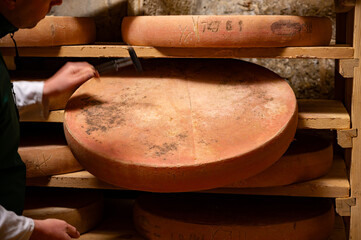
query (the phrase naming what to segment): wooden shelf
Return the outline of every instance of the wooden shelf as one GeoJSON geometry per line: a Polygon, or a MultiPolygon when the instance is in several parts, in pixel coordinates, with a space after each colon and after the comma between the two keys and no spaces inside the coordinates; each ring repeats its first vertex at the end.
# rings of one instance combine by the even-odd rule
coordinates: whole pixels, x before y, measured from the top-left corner
{"type": "Polygon", "coordinates": [[[350,191],[350,184],[348,180],[345,164],[343,160],[339,158],[335,158],[331,171],[327,175],[321,178],[305,182],[281,187],[261,188],[223,188],[208,190],[204,192],[217,193],[241,194],[254,195],[270,195],[293,196],[318,197],[327,197],[332,198],[345,197],[349,197],[350,191]]]}
{"type": "Polygon", "coordinates": [[[346,129],[350,128],[350,116],[342,102],[334,100],[329,100],[299,99],[298,102],[299,111],[299,115],[298,128],[301,129],[346,129]]]}
{"type": "MultiPolygon", "coordinates": [[[[343,197],[349,197],[350,185],[347,176],[346,169],[343,159],[336,158],[334,161],[333,167],[327,175],[321,178],[314,180],[302,183],[279,187],[265,188],[252,188],[248,189],[236,188],[221,188],[204,191],[201,192],[214,193],[244,194],[263,195],[274,195],[295,196],[318,197],[328,197],[332,198],[343,197]]],[[[101,181],[87,171],[80,171],[78,172],[56,175],[46,178],[37,178],[27,179],[27,185],[30,186],[57,187],[76,188],[101,189],[123,189],[111,185],[101,181]]]]}
{"type": "MultiPolygon", "coordinates": [[[[350,129],[350,117],[346,109],[343,104],[339,101],[333,100],[298,100],[299,112],[299,117],[298,128],[301,129],[350,129]]],[[[45,120],[38,117],[33,117],[21,118],[21,121],[26,122],[63,122],[64,118],[64,110],[59,110],[55,111],[51,111],[48,119],[45,120]]]]}
{"type": "MultiPolygon", "coordinates": [[[[94,229],[89,232],[82,235],[78,240],[99,240],[97,239],[106,240],[126,239],[139,240],[145,240],[136,230],[133,223],[132,216],[132,212],[133,200],[121,199],[105,199],[105,216],[102,222],[94,229]]],[[[345,228],[341,217],[336,215],[334,229],[331,235],[328,240],[346,240],[345,232],[345,228]]],[[[202,239],[194,237],[190,239],[202,239]]]]}
{"type": "MultiPolygon", "coordinates": [[[[333,45],[331,46],[301,47],[262,48],[170,48],[138,46],[133,46],[138,56],[142,58],[217,58],[307,58],[346,59],[350,59],[354,57],[354,49],[349,45],[333,45]]],[[[19,55],[23,57],[110,57],[128,57],[127,45],[113,44],[99,44],[95,45],[82,45],[70,46],[48,47],[23,47],[19,48],[19,55]]],[[[4,56],[15,56],[15,49],[12,47],[2,47],[0,50],[4,56]]]]}

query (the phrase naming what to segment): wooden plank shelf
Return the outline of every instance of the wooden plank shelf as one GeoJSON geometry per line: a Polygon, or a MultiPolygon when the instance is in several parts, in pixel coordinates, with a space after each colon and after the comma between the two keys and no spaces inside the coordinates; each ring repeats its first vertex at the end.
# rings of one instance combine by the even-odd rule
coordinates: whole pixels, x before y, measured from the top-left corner
{"type": "MultiPolygon", "coordinates": [[[[259,48],[169,48],[159,47],[133,46],[139,58],[295,58],[314,59],[318,58],[331,59],[350,59],[354,57],[354,49],[349,45],[332,45],[328,46],[300,47],[259,48]]],[[[92,58],[105,57],[130,57],[127,50],[128,46],[119,44],[107,44],[85,45],[64,46],[54,47],[23,47],[19,48],[19,55],[23,57],[88,57],[92,58]]],[[[2,47],[0,50],[4,56],[15,56],[15,49],[12,47],[2,47]]]]}
{"type": "MultiPolygon", "coordinates": [[[[279,187],[265,188],[226,188],[228,187],[203,191],[201,192],[210,193],[246,194],[261,195],[270,195],[293,196],[318,197],[338,198],[339,197],[349,197],[350,185],[347,176],[345,164],[343,160],[339,158],[335,158],[332,168],[328,174],[321,178],[306,182],[279,187]]],[[[27,186],[57,187],[76,188],[99,189],[123,189],[101,181],[87,171],[81,171],[72,173],[56,175],[44,178],[31,178],[27,179],[27,186]]]]}
{"type": "Polygon", "coordinates": [[[299,114],[298,127],[300,129],[346,129],[350,128],[350,116],[342,102],[334,100],[310,99],[298,99],[299,114]]]}
{"type": "MultiPolygon", "coordinates": [[[[339,101],[333,100],[317,100],[301,99],[298,100],[299,112],[299,117],[298,128],[301,129],[350,129],[350,116],[347,111],[343,104],[339,101]]],[[[58,110],[50,112],[48,119],[42,119],[39,117],[21,117],[21,121],[26,122],[63,122],[64,118],[64,110],[58,110]]]]}
{"type": "MultiPolygon", "coordinates": [[[[94,229],[80,236],[79,240],[95,240],[99,239],[104,240],[118,240],[122,239],[137,240],[146,240],[137,232],[133,223],[132,214],[132,209],[134,200],[128,199],[105,199],[105,215],[101,223],[94,229]]],[[[336,215],[334,229],[332,233],[328,240],[346,240],[345,232],[345,228],[341,217],[336,215]]],[[[188,239],[201,239],[201,237],[191,237],[188,239]]]]}
{"type": "Polygon", "coordinates": [[[339,158],[335,158],[332,168],[328,174],[321,178],[301,183],[294,184],[280,187],[262,188],[223,188],[208,190],[204,192],[217,193],[239,194],[256,195],[270,195],[293,196],[318,197],[338,198],[339,197],[346,196],[348,197],[350,193],[350,184],[348,180],[347,173],[344,161],[339,158]]]}

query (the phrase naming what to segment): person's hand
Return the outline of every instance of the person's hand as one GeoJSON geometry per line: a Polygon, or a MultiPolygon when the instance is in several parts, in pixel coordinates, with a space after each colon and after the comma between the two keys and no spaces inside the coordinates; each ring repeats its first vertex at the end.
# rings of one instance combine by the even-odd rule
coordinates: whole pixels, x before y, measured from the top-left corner
{"type": "Polygon", "coordinates": [[[44,82],[43,96],[47,98],[61,93],[70,90],[74,90],[86,81],[94,77],[99,77],[98,73],[93,66],[86,62],[68,62],[54,75],[50,78],[44,82]]]}
{"type": "Polygon", "coordinates": [[[76,228],[62,220],[54,219],[47,219],[45,220],[34,220],[34,229],[32,234],[29,240],[50,240],[48,239],[55,240],[71,240],[71,238],[78,238],[80,237],[80,233],[78,232],[76,228]]]}

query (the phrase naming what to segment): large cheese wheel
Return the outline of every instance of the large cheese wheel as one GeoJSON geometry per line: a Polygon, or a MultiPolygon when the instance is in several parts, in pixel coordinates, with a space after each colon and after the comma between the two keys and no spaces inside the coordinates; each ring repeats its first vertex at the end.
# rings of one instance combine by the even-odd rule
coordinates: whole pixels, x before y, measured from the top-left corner
{"type": "MultiPolygon", "coordinates": [[[[21,47],[42,46],[53,46],[64,45],[85,44],[95,42],[96,32],[94,18],[81,17],[55,16],[47,16],[42,20],[32,29],[21,29],[14,33],[14,39],[16,40],[17,46],[21,47]]],[[[9,35],[8,35],[0,39],[0,47],[12,47],[15,45],[9,35]]]]}
{"type": "Polygon", "coordinates": [[[44,123],[40,124],[36,123],[22,123],[20,145],[18,151],[23,161],[26,165],[26,174],[27,178],[47,176],[72,172],[84,169],[74,157],[65,139],[62,124],[54,123],[44,123]]]}
{"type": "Polygon", "coordinates": [[[273,47],[296,46],[328,45],[330,41],[332,32],[332,26],[331,22],[328,18],[289,16],[265,15],[254,16],[244,15],[221,15],[215,16],[211,15],[197,16],[187,15],[189,16],[147,16],[125,17],[122,24],[122,34],[124,41],[130,44],[135,45],[166,47],[273,47]]]}
{"type": "Polygon", "coordinates": [[[320,177],[326,174],[331,168],[333,160],[333,152],[332,143],[324,138],[315,135],[301,134],[297,134],[294,140],[284,155],[277,162],[267,169],[259,174],[252,177],[232,184],[225,187],[251,188],[258,187],[270,187],[279,186],[302,182],[320,177]]]}
{"type": "Polygon", "coordinates": [[[265,240],[289,240],[327,240],[333,229],[334,221],[334,211],[332,203],[328,199],[272,197],[263,197],[232,195],[217,195],[203,194],[199,195],[189,194],[165,194],[140,197],[136,202],[134,209],[134,222],[139,233],[149,240],[158,239],[191,239],[214,240],[265,240]]]}
{"type": "Polygon", "coordinates": [[[77,228],[80,233],[86,232],[95,227],[102,220],[103,212],[103,198],[100,192],[76,189],[77,190],[69,189],[39,189],[37,190],[33,189],[27,193],[23,215],[35,219],[43,219],[54,218],[63,220],[77,228]]]}
{"type": "Polygon", "coordinates": [[[218,187],[251,177],[267,168],[280,158],[287,149],[294,136],[297,125],[297,104],[295,96],[287,82],[272,72],[257,65],[237,60],[210,60],[154,59],[143,62],[144,71],[142,75],[137,74],[132,65],[117,74],[106,76],[88,81],[73,94],[66,107],[64,121],[65,135],[74,155],[87,170],[102,180],[120,187],[146,191],[173,192],[207,189],[218,187]]]}

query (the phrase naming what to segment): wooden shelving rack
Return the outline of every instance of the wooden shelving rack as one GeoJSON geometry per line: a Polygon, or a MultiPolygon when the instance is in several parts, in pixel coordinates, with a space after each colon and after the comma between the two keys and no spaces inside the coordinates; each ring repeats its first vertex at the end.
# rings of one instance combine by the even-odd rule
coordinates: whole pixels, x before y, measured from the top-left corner
{"type": "MultiPolygon", "coordinates": [[[[324,177],[303,183],[294,184],[280,187],[264,188],[251,188],[245,189],[233,187],[227,187],[203,191],[210,193],[227,193],[242,194],[265,195],[303,196],[310,197],[344,198],[349,196],[350,187],[345,166],[343,159],[335,158],[333,166],[330,172],[324,177]]],[[[101,189],[116,189],[125,190],[106,183],[101,181],[85,170],[77,172],[57,175],[52,176],[48,178],[39,178],[27,179],[27,186],[33,186],[61,187],[76,188],[101,189]]]]}
{"type": "MultiPolygon", "coordinates": [[[[336,59],[336,100],[299,100],[299,129],[331,129],[337,131],[338,144],[345,149],[345,155],[341,157],[335,157],[333,167],[329,174],[319,179],[303,183],[280,187],[253,189],[222,188],[206,191],[207,192],[241,194],[278,195],[335,198],[336,210],[340,216],[350,216],[349,240],[361,240],[361,139],[357,133],[361,125],[361,65],[359,60],[361,56],[361,0],[336,0],[336,10],[345,10],[337,12],[337,44],[332,46],[313,47],[255,48],[194,49],[178,48],[161,48],[137,46],[133,47],[139,57],[144,58],[277,58],[299,58],[336,59]]],[[[127,45],[111,43],[99,43],[94,45],[67,46],[55,47],[26,47],[19,49],[19,55],[27,57],[128,57],[127,45]]],[[[119,189],[101,181],[86,171],[52,176],[48,178],[36,179],[28,179],[27,186],[69,187],[74,188],[119,189]]],[[[58,108],[54,108],[46,122],[62,122],[64,111],[58,108]]],[[[0,48],[4,56],[15,56],[14,48],[0,48]]],[[[22,121],[42,121],[41,119],[27,118],[22,121]]],[[[53,103],[57,106],[65,103],[53,103]]],[[[341,239],[330,237],[335,240],[341,239]]]]}
{"type": "MultiPolygon", "coordinates": [[[[353,59],[354,54],[354,50],[351,45],[343,44],[339,45],[320,47],[295,47],[267,48],[267,52],[264,48],[202,48],[160,48],[140,46],[133,46],[136,52],[138,57],[145,58],[303,58],[342,59],[353,59]]],[[[19,49],[19,55],[25,57],[128,57],[127,45],[105,44],[100,43],[95,45],[81,45],[71,46],[49,47],[25,47],[19,49]]],[[[3,55],[13,56],[15,52],[14,48],[1,48],[3,55]]]]}

